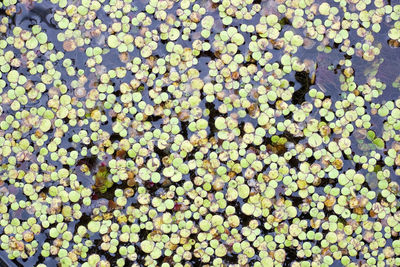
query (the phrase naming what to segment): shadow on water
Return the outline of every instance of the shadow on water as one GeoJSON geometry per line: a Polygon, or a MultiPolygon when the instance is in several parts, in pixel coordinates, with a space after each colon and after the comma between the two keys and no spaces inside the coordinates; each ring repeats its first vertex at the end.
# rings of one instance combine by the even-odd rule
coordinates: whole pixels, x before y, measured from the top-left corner
{"type": "Polygon", "coordinates": [[[22,26],[28,23],[28,27],[32,27],[34,25],[39,25],[44,23],[47,27],[42,27],[56,30],[59,28],[58,27],[51,15],[54,14],[54,8],[50,7],[43,3],[44,4],[39,4],[35,3],[32,9],[27,9],[24,5],[20,5],[23,11],[19,14],[16,15],[16,25],[22,26]]]}
{"type": "Polygon", "coordinates": [[[295,78],[297,82],[301,84],[301,88],[295,91],[292,96],[292,103],[296,105],[302,104],[305,100],[306,94],[310,91],[311,81],[309,74],[305,71],[300,71],[302,72],[296,72],[295,74],[295,78]]]}

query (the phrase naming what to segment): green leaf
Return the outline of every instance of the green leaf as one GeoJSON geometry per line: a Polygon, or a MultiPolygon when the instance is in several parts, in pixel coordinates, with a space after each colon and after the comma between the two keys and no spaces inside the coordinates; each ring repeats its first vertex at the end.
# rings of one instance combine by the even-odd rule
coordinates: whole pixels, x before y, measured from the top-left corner
{"type": "Polygon", "coordinates": [[[385,145],[385,141],[384,143],[383,139],[379,138],[376,138],[373,142],[376,146],[378,149],[383,149],[385,145]]]}

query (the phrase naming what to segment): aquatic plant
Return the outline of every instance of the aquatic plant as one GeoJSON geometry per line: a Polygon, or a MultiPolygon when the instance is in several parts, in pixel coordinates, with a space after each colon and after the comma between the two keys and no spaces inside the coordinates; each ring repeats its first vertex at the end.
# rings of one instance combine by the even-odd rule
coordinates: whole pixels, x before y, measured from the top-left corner
{"type": "Polygon", "coordinates": [[[218,266],[235,264],[253,266],[400,265],[399,221],[400,127],[400,77],[396,67],[399,61],[400,23],[400,5],[394,1],[374,0],[270,0],[266,1],[244,0],[149,0],[79,0],[4,0],[0,4],[0,247],[14,263],[26,264],[26,259],[38,266],[218,266]]]}

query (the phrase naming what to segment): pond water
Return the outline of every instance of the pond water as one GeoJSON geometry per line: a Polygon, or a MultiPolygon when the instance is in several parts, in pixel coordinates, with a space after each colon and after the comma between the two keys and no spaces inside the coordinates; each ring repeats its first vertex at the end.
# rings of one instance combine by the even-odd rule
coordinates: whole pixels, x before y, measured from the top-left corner
{"type": "Polygon", "coordinates": [[[400,161],[400,73],[398,69],[400,36],[400,6],[396,1],[378,0],[266,0],[203,0],[199,1],[145,0],[7,0],[0,4],[0,195],[0,255],[4,266],[141,266],[312,266],[400,265],[399,165],[400,161]]]}

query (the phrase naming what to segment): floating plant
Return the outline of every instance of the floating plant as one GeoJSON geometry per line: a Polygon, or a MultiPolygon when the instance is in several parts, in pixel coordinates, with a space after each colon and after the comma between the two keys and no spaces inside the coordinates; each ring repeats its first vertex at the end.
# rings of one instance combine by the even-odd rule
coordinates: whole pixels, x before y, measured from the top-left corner
{"type": "Polygon", "coordinates": [[[400,32],[400,6],[396,1],[374,0],[267,0],[181,0],[110,0],[5,0],[0,3],[0,254],[9,265],[62,266],[290,266],[400,266],[400,212],[399,208],[400,142],[400,77],[398,71],[400,32]]]}

